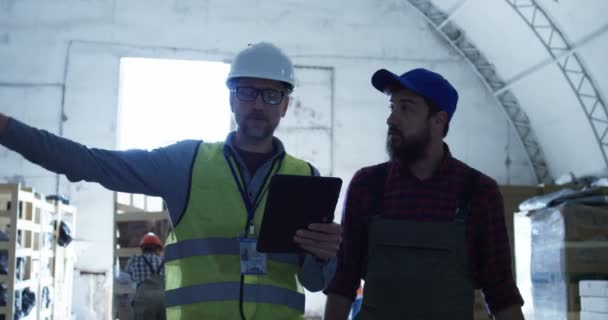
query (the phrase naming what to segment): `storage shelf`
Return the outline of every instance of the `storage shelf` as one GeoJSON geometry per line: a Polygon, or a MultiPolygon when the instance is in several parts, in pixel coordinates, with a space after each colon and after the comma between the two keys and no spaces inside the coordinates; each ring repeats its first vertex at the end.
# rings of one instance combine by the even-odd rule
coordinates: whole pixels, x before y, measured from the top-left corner
{"type": "Polygon", "coordinates": [[[29,248],[17,248],[15,251],[15,255],[19,257],[26,257],[31,256],[33,255],[35,251],[33,249],[29,248]]]}
{"type": "MultiPolygon", "coordinates": [[[[18,291],[28,288],[36,294],[37,302],[30,314],[22,320],[35,319],[70,319],[72,300],[71,296],[73,271],[73,248],[64,248],[57,245],[56,241],[54,220],[69,222],[72,227],[72,237],[76,237],[75,228],[76,208],[72,206],[66,206],[53,202],[46,201],[46,197],[18,184],[0,184],[0,219],[0,230],[10,230],[7,241],[0,241],[0,250],[7,252],[9,261],[22,261],[19,269],[9,266],[9,275],[0,275],[0,281],[13,291],[7,292],[8,299],[11,303],[18,291]],[[40,295],[45,286],[50,289],[52,303],[48,308],[44,308],[40,302],[40,295]],[[20,280],[15,276],[18,269],[20,280]],[[58,255],[58,250],[65,251],[58,255]]],[[[0,314],[7,320],[14,318],[12,306],[0,307],[0,314]]]]}
{"type": "Polygon", "coordinates": [[[14,284],[14,290],[19,290],[24,289],[28,287],[30,287],[30,290],[31,288],[38,285],[38,281],[37,281],[33,279],[28,279],[30,280],[16,281],[14,284]]]}

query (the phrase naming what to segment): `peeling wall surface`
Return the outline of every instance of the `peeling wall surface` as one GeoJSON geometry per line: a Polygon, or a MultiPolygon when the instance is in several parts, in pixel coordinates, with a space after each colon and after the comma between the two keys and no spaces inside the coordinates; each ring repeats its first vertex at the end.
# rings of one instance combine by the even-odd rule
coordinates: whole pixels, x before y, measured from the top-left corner
{"type": "MultiPolygon", "coordinates": [[[[389,114],[387,97],[372,88],[370,78],[374,70],[385,68],[400,73],[415,67],[425,67],[441,73],[454,84],[460,94],[458,109],[451,123],[447,141],[454,156],[481,170],[503,184],[531,184],[537,182],[525,151],[503,110],[466,61],[405,1],[373,1],[369,0],[309,1],[134,0],[124,1],[95,0],[19,1],[0,0],[0,111],[27,123],[92,147],[112,149],[116,147],[119,59],[124,56],[197,60],[228,61],[249,43],[269,40],[285,50],[297,66],[297,77],[301,90],[296,89],[287,115],[276,135],[284,139],[288,152],[309,160],[323,173],[340,177],[344,180],[343,195],[352,176],[359,168],[385,161],[386,118],[389,114]]],[[[112,252],[113,194],[98,185],[84,182],[70,183],[65,179],[27,162],[19,156],[0,146],[0,181],[22,182],[45,194],[61,193],[69,197],[79,210],[77,231],[81,240],[77,269],[112,272],[112,252]]],[[[89,297],[90,290],[101,290],[99,282],[80,279],[74,296],[89,297]]],[[[324,295],[309,295],[306,308],[310,313],[321,312],[324,295]]],[[[554,166],[556,176],[569,169],[561,158],[554,166]]],[[[561,156],[554,151],[549,151],[550,158],[561,156]]],[[[567,130],[564,123],[559,130],[567,130]]]]}

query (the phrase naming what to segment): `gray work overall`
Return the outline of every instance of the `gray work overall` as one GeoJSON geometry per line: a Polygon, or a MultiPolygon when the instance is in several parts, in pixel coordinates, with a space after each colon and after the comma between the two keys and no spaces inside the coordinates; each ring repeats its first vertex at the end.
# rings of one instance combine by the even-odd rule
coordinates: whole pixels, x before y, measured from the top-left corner
{"type": "Polygon", "coordinates": [[[477,177],[475,170],[468,179],[453,222],[420,222],[380,218],[380,214],[372,216],[369,229],[368,263],[362,307],[356,319],[361,320],[380,319],[385,320],[396,319],[419,320],[473,320],[474,287],[470,279],[468,269],[468,254],[465,231],[470,199],[477,177]]]}

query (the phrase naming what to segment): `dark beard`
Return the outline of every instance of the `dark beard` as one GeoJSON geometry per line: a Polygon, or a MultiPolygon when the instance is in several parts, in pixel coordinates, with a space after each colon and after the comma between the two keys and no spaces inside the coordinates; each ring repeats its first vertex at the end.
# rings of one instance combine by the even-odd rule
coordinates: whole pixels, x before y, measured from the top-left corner
{"type": "MultiPolygon", "coordinates": [[[[405,165],[409,165],[414,163],[423,158],[426,150],[430,142],[430,127],[428,126],[415,135],[406,139],[401,132],[398,132],[401,138],[401,144],[397,146],[391,144],[390,137],[387,133],[386,149],[391,161],[395,161],[405,165]]],[[[394,131],[393,135],[397,130],[389,128],[389,131],[394,131]]]]}

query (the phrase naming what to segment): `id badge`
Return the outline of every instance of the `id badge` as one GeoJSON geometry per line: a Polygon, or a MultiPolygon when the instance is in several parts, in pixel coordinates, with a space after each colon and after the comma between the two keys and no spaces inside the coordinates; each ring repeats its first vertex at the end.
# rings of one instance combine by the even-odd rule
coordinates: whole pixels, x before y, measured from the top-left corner
{"type": "Polygon", "coordinates": [[[258,252],[256,248],[257,244],[257,238],[239,238],[240,248],[240,260],[241,274],[246,275],[262,275],[267,273],[267,258],[265,253],[258,252]]]}

